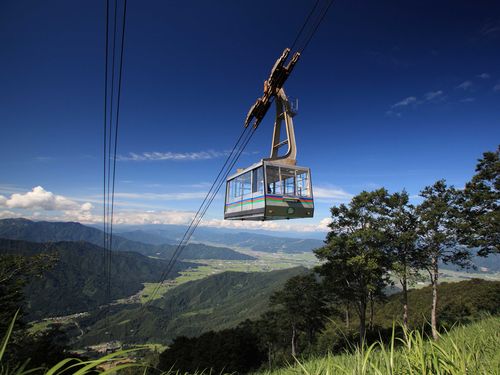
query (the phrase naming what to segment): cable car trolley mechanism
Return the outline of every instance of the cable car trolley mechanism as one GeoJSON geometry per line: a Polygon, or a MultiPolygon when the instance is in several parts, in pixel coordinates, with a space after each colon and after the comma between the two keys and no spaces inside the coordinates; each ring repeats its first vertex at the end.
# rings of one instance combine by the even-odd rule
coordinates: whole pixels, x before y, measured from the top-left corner
{"type": "Polygon", "coordinates": [[[287,48],[276,62],[268,79],[264,83],[264,93],[251,108],[245,120],[245,127],[252,125],[254,129],[258,127],[274,100],[276,109],[276,113],[270,157],[263,159],[259,162],[245,169],[240,169],[227,179],[225,201],[224,218],[234,220],[255,220],[259,221],[301,218],[312,218],[314,213],[314,205],[310,169],[306,167],[300,167],[296,165],[296,157],[297,151],[294,131],[293,118],[297,112],[297,105],[286,96],[283,85],[293,69],[300,56],[299,51],[294,54],[287,65],[284,65],[291,51],[287,48]],[[281,128],[284,121],[287,139],[281,140],[281,128]],[[279,155],[279,150],[286,145],[288,149],[283,155],[279,155]]]}

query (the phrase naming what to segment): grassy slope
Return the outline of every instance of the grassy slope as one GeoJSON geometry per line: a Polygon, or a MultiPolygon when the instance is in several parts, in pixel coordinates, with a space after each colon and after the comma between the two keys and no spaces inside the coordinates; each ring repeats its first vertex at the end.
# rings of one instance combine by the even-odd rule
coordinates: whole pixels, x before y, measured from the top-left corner
{"type": "Polygon", "coordinates": [[[500,374],[500,317],[491,317],[467,326],[455,328],[445,335],[437,342],[427,341],[417,332],[409,333],[402,342],[397,341],[385,345],[377,343],[364,352],[356,352],[352,354],[332,355],[304,361],[299,361],[288,367],[272,371],[259,372],[260,375],[327,374],[420,374],[479,374],[500,374]]]}

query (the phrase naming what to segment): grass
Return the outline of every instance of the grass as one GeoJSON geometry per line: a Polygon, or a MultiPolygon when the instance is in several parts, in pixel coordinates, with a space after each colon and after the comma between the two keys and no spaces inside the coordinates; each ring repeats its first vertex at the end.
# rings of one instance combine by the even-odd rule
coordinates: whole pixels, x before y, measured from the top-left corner
{"type": "Polygon", "coordinates": [[[500,374],[500,317],[491,317],[468,326],[456,327],[436,341],[429,340],[418,331],[405,331],[403,339],[394,338],[387,344],[377,342],[364,349],[340,355],[329,355],[302,361],[297,359],[295,363],[283,368],[272,371],[259,372],[260,375],[294,375],[298,374],[313,375],[325,374],[360,375],[400,375],[489,375],[500,374]]]}
{"type": "MultiPolygon", "coordinates": [[[[253,375],[341,375],[481,375],[500,375],[500,317],[488,317],[481,321],[467,326],[456,327],[440,337],[438,341],[429,340],[419,331],[404,331],[403,338],[392,338],[389,343],[377,342],[361,350],[357,349],[352,353],[332,355],[305,360],[296,359],[295,363],[280,369],[256,373],[253,375]]],[[[48,375],[65,373],[84,374],[91,373],[97,369],[103,374],[115,373],[119,369],[135,367],[142,373],[148,366],[140,362],[132,363],[126,359],[138,350],[147,349],[161,350],[165,347],[144,347],[121,351],[90,361],[68,358],[47,369],[37,369],[48,375]]],[[[14,368],[6,368],[2,360],[14,325],[15,316],[0,345],[0,375],[23,375],[32,373],[34,369],[28,369],[26,365],[20,364],[14,368]]],[[[192,375],[211,374],[210,369],[192,375]]],[[[170,371],[163,374],[173,375],[182,373],[170,371]]]]}

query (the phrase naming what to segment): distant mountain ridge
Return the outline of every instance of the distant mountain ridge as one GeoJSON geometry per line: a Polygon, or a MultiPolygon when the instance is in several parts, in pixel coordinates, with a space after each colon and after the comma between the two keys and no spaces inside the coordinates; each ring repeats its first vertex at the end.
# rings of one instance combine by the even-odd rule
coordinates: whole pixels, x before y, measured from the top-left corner
{"type": "MultiPolygon", "coordinates": [[[[323,246],[325,242],[317,239],[306,239],[274,236],[266,234],[223,230],[203,227],[196,230],[191,239],[193,242],[208,243],[219,246],[228,246],[234,248],[244,248],[264,252],[276,252],[295,253],[308,252],[323,246]]],[[[168,243],[176,243],[181,238],[185,231],[185,227],[176,225],[145,225],[142,229],[138,226],[134,226],[127,231],[119,232],[119,235],[131,239],[137,240],[140,238],[144,242],[148,241],[147,238],[149,234],[154,242],[163,240],[168,243]]]]}
{"type": "MultiPolygon", "coordinates": [[[[101,247],[103,243],[104,234],[101,230],[75,222],[59,222],[33,221],[26,219],[19,219],[0,219],[0,238],[37,242],[60,241],[85,241],[101,247]]],[[[183,251],[180,258],[183,259],[211,259],[234,260],[253,260],[256,258],[238,252],[228,248],[196,244],[188,244],[183,251]]],[[[170,259],[177,246],[169,244],[155,245],[131,240],[124,238],[119,235],[113,235],[113,250],[122,251],[134,251],[144,255],[166,258],[170,259]]]]}
{"type": "MultiPolygon", "coordinates": [[[[104,249],[90,243],[81,241],[45,243],[32,242],[4,239],[0,239],[0,255],[11,254],[30,256],[42,253],[57,253],[58,260],[55,265],[44,273],[43,277],[33,279],[25,289],[28,315],[32,318],[40,318],[50,316],[66,315],[95,309],[106,302],[106,290],[107,280],[105,276],[103,259],[104,249]]],[[[111,273],[111,287],[110,294],[111,300],[127,297],[141,291],[143,282],[157,282],[168,265],[166,260],[152,259],[136,252],[122,252],[112,252],[111,273]]],[[[176,277],[180,271],[197,265],[184,262],[177,262],[174,266],[173,270],[169,277],[176,277]]]]}

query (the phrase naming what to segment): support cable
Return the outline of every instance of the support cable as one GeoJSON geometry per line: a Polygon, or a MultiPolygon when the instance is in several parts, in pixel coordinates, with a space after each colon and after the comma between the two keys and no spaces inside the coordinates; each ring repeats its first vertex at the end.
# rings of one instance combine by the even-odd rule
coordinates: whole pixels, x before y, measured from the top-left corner
{"type": "Polygon", "coordinates": [[[315,10],[319,4],[321,0],[317,0],[315,4],[311,10],[303,24],[298,33],[290,49],[292,52],[294,48],[304,30],[309,21],[315,10]]]}
{"type": "Polygon", "coordinates": [[[106,233],[107,229],[106,224],[106,183],[107,147],[107,113],[108,91],[108,63],[109,47],[108,43],[109,35],[109,0],[106,0],[106,20],[105,33],[106,31],[105,40],[105,62],[104,85],[104,127],[103,131],[104,135],[103,152],[103,235],[103,259],[104,275],[108,274],[107,273],[107,268],[106,264],[107,260],[106,251],[107,246],[106,243],[106,233]]]}
{"type": "Polygon", "coordinates": [[[316,22],[312,32],[307,40],[300,50],[300,53],[303,54],[313,37],[317,31],[324,18],[328,12],[328,11],[333,3],[334,0],[329,0],[324,10],[320,16],[318,21],[316,22]]]}
{"type": "MultiPolygon", "coordinates": [[[[110,235],[109,246],[109,275],[111,276],[111,268],[113,236],[114,203],[115,193],[116,162],[118,138],[119,122],[122,82],[123,60],[124,47],[125,35],[126,14],[127,4],[127,0],[124,0],[123,10],[122,33],[119,66],[118,89],[117,98],[117,102],[115,126],[115,136],[114,143],[113,162],[112,183],[111,204],[110,227],[109,237],[110,235]]],[[[111,277],[108,277],[108,294],[111,290],[111,277]]]]}
{"type": "Polygon", "coordinates": [[[116,171],[116,160],[118,141],[118,137],[120,106],[122,86],[123,58],[124,53],[125,33],[127,0],[123,0],[123,14],[121,18],[121,36],[118,27],[118,0],[114,0],[113,31],[112,43],[110,40],[110,0],[107,0],[106,5],[105,75],[104,92],[104,142],[103,149],[104,153],[103,172],[103,178],[104,182],[103,187],[103,239],[104,257],[103,261],[105,282],[106,330],[109,324],[108,319],[110,303],[111,303],[111,282],[113,234],[114,203],[115,193],[116,171]],[[120,55],[118,60],[116,56],[117,40],[121,37],[120,55]],[[116,82],[115,71],[117,68],[117,59],[118,61],[118,82],[116,82]],[[111,77],[108,76],[111,61],[111,77]],[[117,89],[114,88],[116,83],[117,89]],[[111,59],[109,57],[111,51],[111,59]]]}

